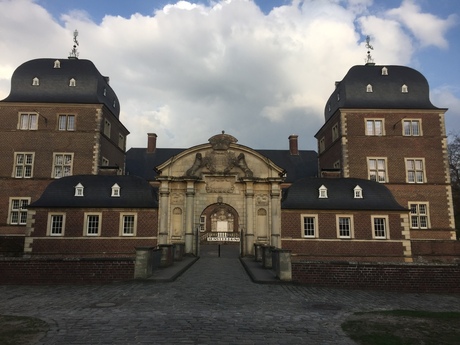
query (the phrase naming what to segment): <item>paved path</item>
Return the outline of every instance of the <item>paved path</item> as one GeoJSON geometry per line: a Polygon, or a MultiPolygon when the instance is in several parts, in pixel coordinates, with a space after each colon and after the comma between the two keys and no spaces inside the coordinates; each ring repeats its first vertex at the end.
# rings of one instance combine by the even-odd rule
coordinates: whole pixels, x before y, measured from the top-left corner
{"type": "Polygon", "coordinates": [[[460,295],[410,294],[318,288],[305,286],[253,284],[238,259],[224,249],[220,258],[210,251],[173,283],[133,282],[94,286],[0,286],[0,314],[35,316],[51,324],[51,330],[38,344],[260,344],[354,344],[341,332],[340,323],[354,311],[397,309],[418,309],[438,311],[452,310],[460,312],[460,295]]]}

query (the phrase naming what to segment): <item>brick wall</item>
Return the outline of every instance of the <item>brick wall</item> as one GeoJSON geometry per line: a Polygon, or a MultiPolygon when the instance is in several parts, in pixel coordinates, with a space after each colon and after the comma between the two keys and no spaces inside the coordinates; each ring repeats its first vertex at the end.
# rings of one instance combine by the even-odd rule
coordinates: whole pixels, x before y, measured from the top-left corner
{"type": "Polygon", "coordinates": [[[444,265],[389,264],[356,263],[348,262],[292,262],[292,277],[294,282],[298,283],[341,288],[386,290],[410,292],[460,293],[460,264],[444,265]]]}
{"type": "Polygon", "coordinates": [[[102,259],[94,258],[73,260],[55,259],[18,259],[10,258],[8,259],[0,259],[0,285],[18,285],[22,284],[33,285],[60,284],[98,284],[132,280],[134,276],[134,270],[135,258],[102,259]]]}

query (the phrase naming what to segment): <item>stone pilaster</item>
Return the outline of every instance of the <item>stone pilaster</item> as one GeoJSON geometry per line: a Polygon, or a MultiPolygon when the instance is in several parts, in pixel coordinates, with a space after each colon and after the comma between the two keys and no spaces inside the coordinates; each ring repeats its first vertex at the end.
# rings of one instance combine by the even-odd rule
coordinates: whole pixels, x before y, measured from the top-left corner
{"type": "Polygon", "coordinates": [[[185,253],[193,253],[193,232],[194,224],[193,220],[194,212],[194,208],[195,190],[194,181],[187,181],[186,200],[186,204],[185,227],[185,253]]]}

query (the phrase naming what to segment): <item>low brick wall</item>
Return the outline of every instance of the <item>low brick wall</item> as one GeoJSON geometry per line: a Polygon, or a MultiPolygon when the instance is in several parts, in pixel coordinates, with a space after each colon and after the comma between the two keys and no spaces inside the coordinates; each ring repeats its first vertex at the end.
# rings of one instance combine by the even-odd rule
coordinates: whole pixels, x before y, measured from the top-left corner
{"type": "Polygon", "coordinates": [[[460,264],[454,264],[433,265],[423,264],[389,264],[338,262],[292,262],[292,277],[294,282],[321,286],[358,289],[371,289],[412,292],[460,293],[460,264]]]}
{"type": "Polygon", "coordinates": [[[70,284],[98,284],[132,280],[134,277],[134,270],[135,258],[92,258],[70,259],[36,259],[14,258],[0,258],[0,285],[37,285],[70,284]]]}

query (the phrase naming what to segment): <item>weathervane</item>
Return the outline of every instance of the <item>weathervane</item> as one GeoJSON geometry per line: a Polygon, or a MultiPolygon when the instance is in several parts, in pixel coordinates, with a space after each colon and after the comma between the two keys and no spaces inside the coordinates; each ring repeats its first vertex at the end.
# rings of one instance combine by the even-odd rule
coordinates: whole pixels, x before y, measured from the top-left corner
{"type": "Polygon", "coordinates": [[[77,59],[79,55],[79,53],[77,50],[77,46],[79,46],[78,40],[77,39],[78,35],[78,31],[76,29],[73,34],[73,38],[74,44],[69,56],[69,59],[77,59]]]}
{"type": "Polygon", "coordinates": [[[370,51],[374,49],[372,45],[370,43],[370,37],[369,34],[366,38],[366,43],[365,47],[368,49],[367,54],[367,56],[365,60],[367,66],[368,65],[372,65],[374,64],[374,60],[371,55],[370,51]]]}

